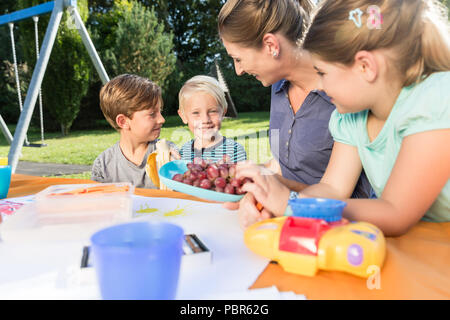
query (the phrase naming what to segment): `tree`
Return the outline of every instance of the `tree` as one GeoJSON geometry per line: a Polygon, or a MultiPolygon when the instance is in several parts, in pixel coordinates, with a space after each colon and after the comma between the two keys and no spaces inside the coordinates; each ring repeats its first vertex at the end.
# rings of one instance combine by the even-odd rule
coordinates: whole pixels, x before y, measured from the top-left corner
{"type": "Polygon", "coordinates": [[[99,44],[100,54],[107,70],[111,77],[126,73],[131,73],[146,77],[164,87],[167,77],[173,72],[176,58],[173,52],[173,35],[164,31],[164,25],[158,21],[153,9],[144,7],[139,3],[125,0],[115,1],[113,8],[106,13],[99,14],[96,18],[96,24],[91,24],[95,34],[95,42],[99,44]]]}
{"type": "Polygon", "coordinates": [[[174,48],[177,58],[177,68],[170,78],[170,82],[164,97],[165,107],[170,113],[174,113],[178,107],[177,95],[173,92],[178,92],[185,81],[195,75],[209,73],[215,59],[218,59],[238,111],[268,110],[270,102],[270,89],[263,87],[258,81],[251,77],[237,77],[234,71],[234,67],[224,48],[218,35],[217,24],[217,17],[223,4],[227,0],[186,0],[182,2],[162,0],[140,0],[143,4],[154,7],[158,17],[166,23],[166,28],[174,33],[174,48]]]}
{"type": "Polygon", "coordinates": [[[158,21],[153,9],[148,9],[137,3],[133,3],[131,7],[127,7],[117,25],[113,46],[105,51],[105,61],[113,71],[114,76],[125,73],[132,73],[146,77],[163,87],[164,87],[168,76],[173,72],[176,58],[172,51],[173,47],[173,35],[169,33],[164,32],[164,25],[158,21]]]}
{"type": "MultiPolygon", "coordinates": [[[[111,63],[104,53],[114,46],[119,20],[123,18],[124,9],[117,10],[118,3],[124,6],[128,3],[137,2],[154,11],[158,18],[173,35],[173,48],[176,58],[175,70],[169,75],[163,87],[164,110],[166,114],[175,114],[178,107],[178,101],[177,94],[184,82],[192,76],[200,74],[209,74],[215,58],[220,59],[220,65],[225,74],[226,79],[237,108],[241,111],[260,110],[268,110],[270,101],[270,90],[251,77],[237,77],[234,71],[234,67],[225,50],[218,36],[217,27],[217,16],[225,0],[186,0],[182,2],[171,0],[141,0],[137,1],[111,0],[90,0],[90,9],[92,13],[89,20],[90,27],[98,36],[94,42],[100,53],[109,73],[116,72],[109,67],[111,63]]],[[[98,89],[92,91],[92,97],[96,97],[98,89]]],[[[128,45],[132,42],[128,41],[128,45]]]]}

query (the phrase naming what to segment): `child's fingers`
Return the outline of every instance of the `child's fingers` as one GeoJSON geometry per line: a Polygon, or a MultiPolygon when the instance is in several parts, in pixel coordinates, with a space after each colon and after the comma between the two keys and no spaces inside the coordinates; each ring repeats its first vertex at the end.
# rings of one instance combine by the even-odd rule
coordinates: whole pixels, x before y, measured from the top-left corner
{"type": "MultiPolygon", "coordinates": [[[[255,183],[251,183],[247,182],[242,186],[242,190],[246,192],[250,193],[253,195],[257,202],[260,202],[264,207],[268,195],[266,191],[259,185],[255,183]]],[[[259,212],[259,211],[256,207],[256,203],[253,203],[253,207],[259,212]]]]}
{"type": "Polygon", "coordinates": [[[265,190],[266,190],[267,186],[267,182],[265,181],[265,177],[261,175],[261,167],[259,166],[251,166],[247,167],[244,167],[239,170],[236,171],[236,177],[239,179],[245,178],[249,178],[253,180],[253,182],[257,184],[265,190]]]}
{"type": "Polygon", "coordinates": [[[261,212],[261,216],[260,214],[261,220],[269,219],[273,217],[274,216],[271,212],[264,208],[263,208],[261,212]]]}
{"type": "MultiPolygon", "coordinates": [[[[240,200],[239,205],[238,217],[239,223],[241,228],[244,229],[249,225],[251,220],[255,218],[252,217],[252,209],[247,207],[249,205],[246,203],[256,202],[253,196],[249,193],[248,193],[244,195],[244,197],[240,200]]],[[[253,211],[253,215],[255,214],[253,211]]]]}
{"type": "Polygon", "coordinates": [[[229,210],[238,210],[240,207],[240,202],[225,202],[221,205],[225,208],[229,210]]]}
{"type": "Polygon", "coordinates": [[[260,220],[261,219],[259,210],[256,208],[255,203],[252,199],[248,198],[247,200],[242,203],[239,212],[242,223],[240,224],[245,228],[260,220]]]}
{"type": "Polygon", "coordinates": [[[181,156],[178,151],[174,149],[170,149],[170,153],[172,158],[176,160],[180,160],[181,158],[181,156]]]}

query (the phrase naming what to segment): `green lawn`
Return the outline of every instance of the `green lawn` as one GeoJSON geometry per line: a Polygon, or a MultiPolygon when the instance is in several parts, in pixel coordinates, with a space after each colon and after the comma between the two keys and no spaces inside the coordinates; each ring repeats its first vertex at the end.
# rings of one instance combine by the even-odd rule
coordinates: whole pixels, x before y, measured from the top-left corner
{"type": "MultiPolygon", "coordinates": [[[[31,161],[47,163],[81,164],[86,165],[90,165],[101,152],[115,143],[119,138],[119,134],[112,129],[83,131],[74,131],[64,138],[59,133],[45,132],[45,143],[49,146],[38,148],[23,147],[21,161],[31,161]]],[[[268,142],[267,131],[269,127],[269,112],[253,112],[251,113],[240,113],[238,119],[225,119],[222,124],[221,132],[228,138],[237,138],[238,142],[245,146],[248,156],[248,158],[256,162],[263,162],[268,160],[271,156],[268,142]]],[[[172,141],[180,146],[192,137],[178,116],[167,116],[165,124],[161,134],[161,138],[165,138],[172,141]]],[[[0,135],[0,156],[7,156],[9,151],[9,147],[3,135],[0,135]]],[[[40,137],[39,130],[33,128],[29,130],[28,139],[31,142],[39,143],[40,137]]],[[[86,178],[90,177],[89,173],[78,175],[71,175],[66,177],[86,178]]],[[[13,134],[14,125],[9,128],[13,134]]]]}

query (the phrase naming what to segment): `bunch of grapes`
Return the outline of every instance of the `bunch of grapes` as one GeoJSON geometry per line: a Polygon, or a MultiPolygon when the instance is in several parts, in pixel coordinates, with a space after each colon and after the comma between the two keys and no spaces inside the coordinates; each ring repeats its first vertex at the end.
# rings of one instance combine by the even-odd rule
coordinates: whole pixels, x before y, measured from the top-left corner
{"type": "Polygon", "coordinates": [[[212,163],[201,158],[195,158],[193,162],[187,164],[188,170],[183,174],[175,174],[172,178],[172,180],[180,182],[205,189],[213,190],[213,191],[240,195],[245,193],[242,189],[243,184],[252,180],[248,178],[241,179],[235,178],[236,170],[236,164],[232,163],[227,163],[228,158],[224,155],[224,159],[219,161],[216,163],[212,163]]]}

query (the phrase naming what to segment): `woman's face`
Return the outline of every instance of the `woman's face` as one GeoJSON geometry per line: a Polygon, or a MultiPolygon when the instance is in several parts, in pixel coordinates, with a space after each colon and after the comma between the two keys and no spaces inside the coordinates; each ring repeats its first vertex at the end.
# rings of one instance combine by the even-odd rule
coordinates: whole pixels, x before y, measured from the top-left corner
{"type": "Polygon", "coordinates": [[[235,43],[229,42],[224,39],[221,39],[229,56],[233,59],[235,68],[236,74],[240,76],[246,73],[253,76],[266,87],[269,86],[283,78],[279,73],[279,66],[276,59],[278,59],[273,57],[272,53],[268,47],[264,45],[261,49],[247,48],[235,43]]]}

